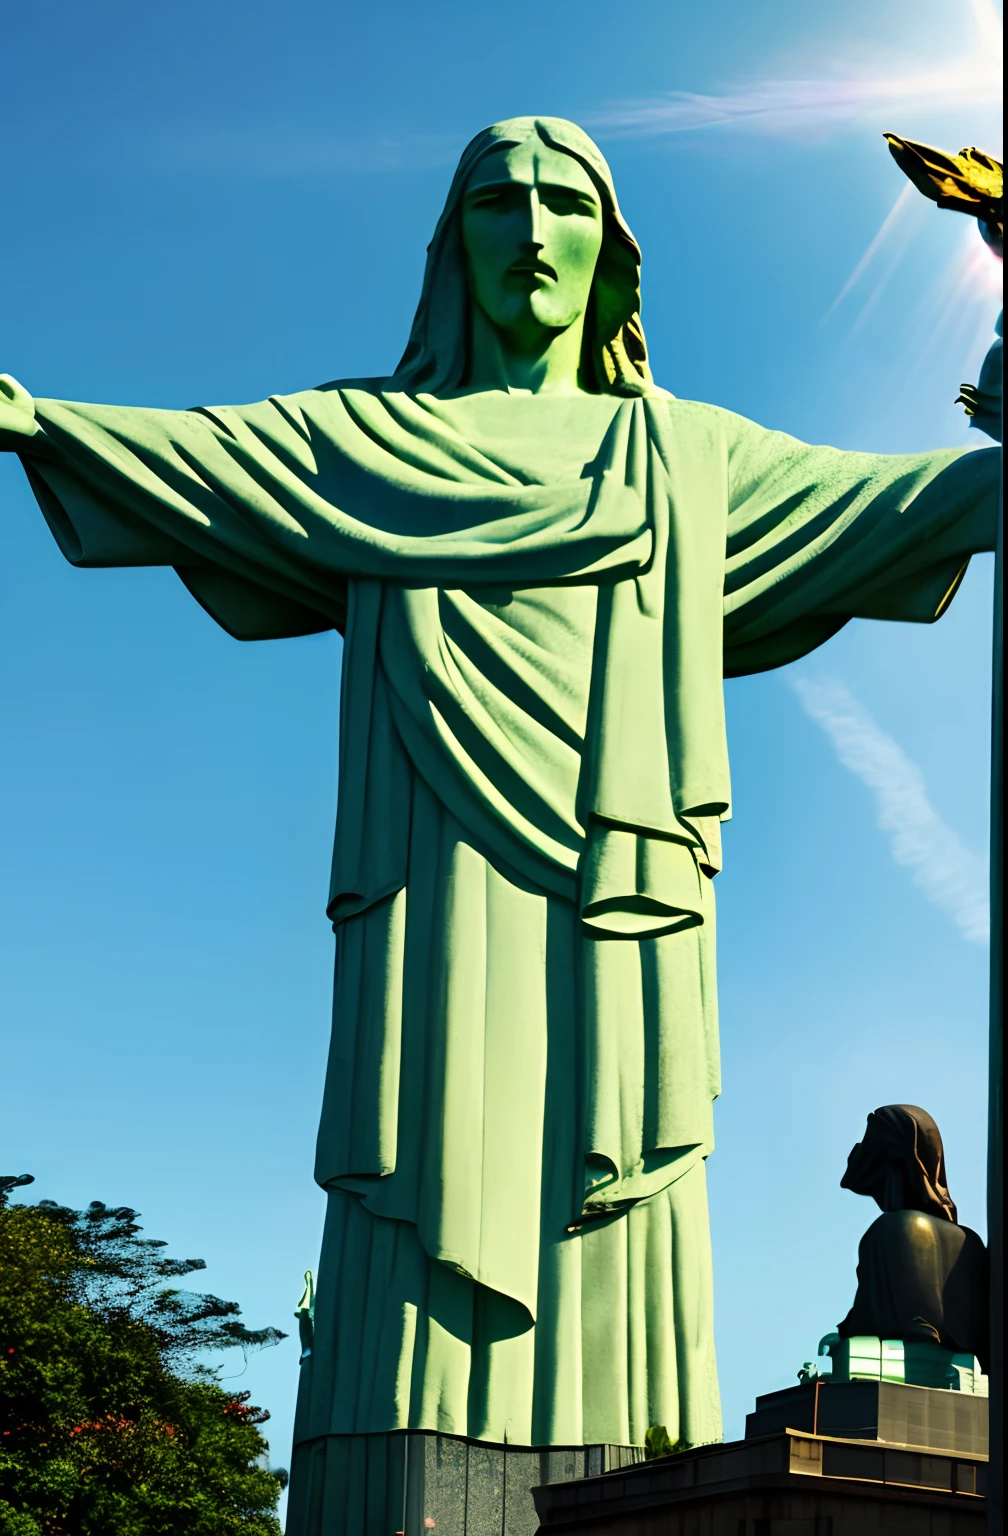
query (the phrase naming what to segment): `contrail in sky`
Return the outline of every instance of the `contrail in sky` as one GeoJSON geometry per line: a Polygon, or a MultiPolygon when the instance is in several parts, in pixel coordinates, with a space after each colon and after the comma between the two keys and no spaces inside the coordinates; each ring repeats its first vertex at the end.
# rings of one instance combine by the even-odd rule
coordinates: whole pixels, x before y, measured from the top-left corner
{"type": "Polygon", "coordinates": [[[657,98],[617,101],[584,120],[599,132],[645,137],[724,127],[746,132],[788,136],[863,120],[876,114],[922,108],[931,113],[945,109],[967,109],[973,114],[982,106],[1000,107],[1002,86],[1000,59],[1001,20],[992,0],[971,0],[968,5],[949,5],[940,63],[908,65],[900,70],[863,68],[844,75],[767,79],[741,83],[715,95],[672,90],[657,98]],[[972,47],[949,58],[948,45],[972,21],[972,47]]]}
{"type": "Polygon", "coordinates": [[[931,901],[953,919],[967,941],[983,945],[989,938],[988,868],[941,819],[928,798],[922,771],[879,726],[843,683],[798,676],[788,679],[807,714],[827,732],[841,762],[868,786],[875,794],[879,827],[889,834],[894,859],[910,869],[914,881],[931,901]]]}

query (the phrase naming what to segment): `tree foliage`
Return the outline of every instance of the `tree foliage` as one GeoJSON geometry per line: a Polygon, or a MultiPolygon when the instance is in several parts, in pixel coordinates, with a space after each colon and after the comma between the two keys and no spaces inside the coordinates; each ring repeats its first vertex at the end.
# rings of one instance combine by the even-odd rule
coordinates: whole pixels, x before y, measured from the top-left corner
{"type": "Polygon", "coordinates": [[[260,1349],[285,1337],[275,1329],[249,1330],[241,1323],[238,1304],[180,1288],[172,1283],[206,1267],[201,1259],[170,1259],[163,1243],[141,1237],[136,1210],[94,1202],[83,1212],[49,1202],[10,1206],[5,1197],[12,1181],[0,1181],[0,1536],[280,1536],[275,1511],[284,1475],[266,1470],[267,1444],[259,1428],[269,1415],[220,1385],[202,1359],[210,1348],[260,1349]]]}

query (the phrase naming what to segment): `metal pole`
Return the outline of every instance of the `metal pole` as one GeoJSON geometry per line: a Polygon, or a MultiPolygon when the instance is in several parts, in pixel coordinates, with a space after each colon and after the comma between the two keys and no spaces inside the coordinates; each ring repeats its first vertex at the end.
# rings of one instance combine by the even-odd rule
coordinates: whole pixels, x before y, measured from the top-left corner
{"type": "Polygon", "coordinates": [[[988,1497],[988,1530],[997,1536],[1004,1530],[1004,1475],[1003,1452],[1004,1408],[1003,1141],[1003,952],[1001,923],[1003,910],[1003,749],[1003,470],[1002,466],[996,551],[993,616],[990,872],[991,917],[989,1098],[988,1113],[988,1242],[990,1265],[990,1455],[988,1497]]]}

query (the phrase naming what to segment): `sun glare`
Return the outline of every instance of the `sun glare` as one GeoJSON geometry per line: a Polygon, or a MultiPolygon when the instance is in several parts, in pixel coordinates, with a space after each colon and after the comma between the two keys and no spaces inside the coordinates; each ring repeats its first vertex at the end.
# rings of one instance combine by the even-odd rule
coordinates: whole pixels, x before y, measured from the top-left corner
{"type": "MultiPolygon", "coordinates": [[[[891,109],[898,114],[900,105],[920,100],[926,79],[930,87],[927,108],[938,115],[955,106],[964,121],[980,107],[1000,102],[1002,87],[1001,52],[1003,25],[992,0],[972,0],[973,37],[969,54],[952,60],[932,76],[912,75],[889,81],[891,109]]],[[[951,325],[962,331],[989,333],[991,306],[1002,295],[1002,263],[982,242],[973,220],[962,220],[963,230],[954,255],[922,299],[920,318],[925,339],[921,361],[939,336],[951,325]]],[[[862,328],[914,241],[928,228],[933,207],[909,184],[903,185],[884,220],[823,317],[825,322],[854,295],[858,302],[849,312],[849,337],[862,328]]],[[[978,146],[995,155],[1002,153],[1000,145],[986,142],[978,146]]],[[[963,146],[949,143],[938,146],[955,152],[963,146]]]]}

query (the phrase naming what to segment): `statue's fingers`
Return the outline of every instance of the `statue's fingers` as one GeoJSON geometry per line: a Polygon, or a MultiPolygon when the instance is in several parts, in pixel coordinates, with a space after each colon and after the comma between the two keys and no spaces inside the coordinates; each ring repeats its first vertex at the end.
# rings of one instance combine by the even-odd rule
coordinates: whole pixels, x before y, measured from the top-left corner
{"type": "Polygon", "coordinates": [[[9,374],[0,374],[0,426],[5,432],[25,436],[32,436],[37,429],[34,412],[34,402],[32,396],[9,374]]]}
{"type": "Polygon", "coordinates": [[[22,398],[31,400],[26,390],[10,374],[0,373],[0,395],[10,403],[18,403],[22,398]]]}

